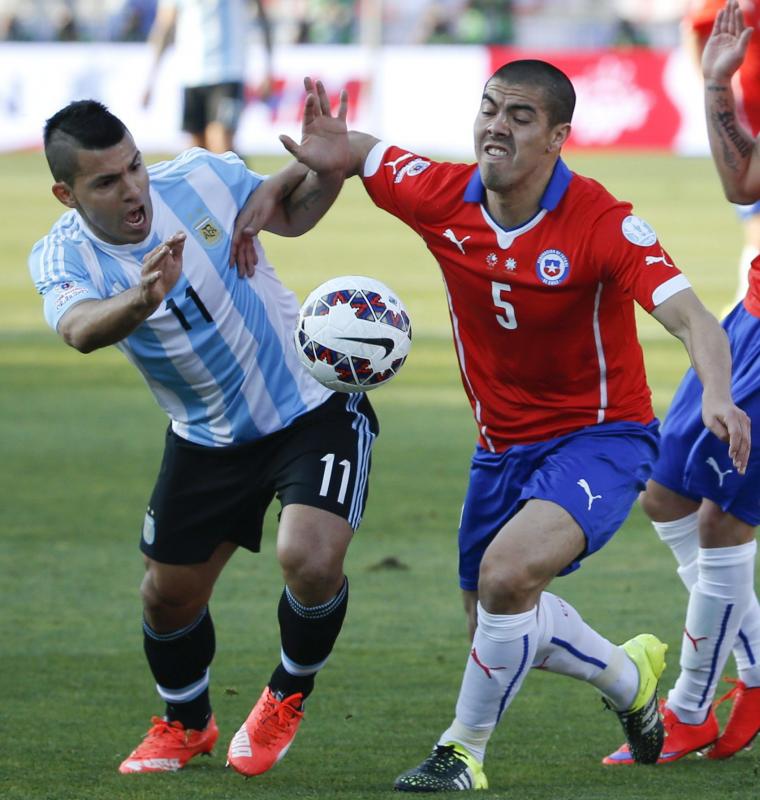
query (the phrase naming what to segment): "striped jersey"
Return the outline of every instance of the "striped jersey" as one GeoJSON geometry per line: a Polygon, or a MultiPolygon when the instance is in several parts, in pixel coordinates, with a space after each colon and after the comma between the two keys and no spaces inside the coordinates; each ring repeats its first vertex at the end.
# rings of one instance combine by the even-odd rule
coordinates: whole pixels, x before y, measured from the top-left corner
{"type": "Polygon", "coordinates": [[[175,48],[179,80],[183,86],[203,86],[226,82],[240,82],[245,80],[246,52],[248,41],[249,21],[247,0],[161,0],[177,7],[177,20],[175,40],[175,48]]]}
{"type": "Polygon", "coordinates": [[[257,439],[289,425],[296,418],[322,403],[333,393],[316,382],[299,362],[293,340],[299,304],[294,294],[283,286],[257,240],[258,263],[253,278],[241,278],[228,264],[234,222],[240,208],[265,178],[252,172],[232,152],[219,157],[195,147],[171,161],[149,166],[153,219],[150,235],[140,244],[113,245],[96,238],[75,209],[64,214],[45,237],[34,245],[29,261],[32,278],[44,301],[45,319],[54,330],[69,307],[86,299],[103,300],[138,284],[143,256],[179,230],[186,234],[182,274],[159,308],[130,335],[116,344],[142,374],[179,437],[207,446],[225,446],[257,439]]]}
{"type": "Polygon", "coordinates": [[[634,316],[634,300],[649,311],[689,285],[646,222],[632,213],[631,205],[617,200],[597,182],[575,174],[559,159],[535,216],[517,228],[505,230],[491,218],[484,204],[484,188],[476,165],[439,163],[379,142],[368,155],[364,168],[363,183],[375,204],[401,219],[422,237],[442,271],[462,380],[478,425],[481,446],[493,452],[557,437],[586,426],[619,421],[650,423],[654,417],[634,316]]]}

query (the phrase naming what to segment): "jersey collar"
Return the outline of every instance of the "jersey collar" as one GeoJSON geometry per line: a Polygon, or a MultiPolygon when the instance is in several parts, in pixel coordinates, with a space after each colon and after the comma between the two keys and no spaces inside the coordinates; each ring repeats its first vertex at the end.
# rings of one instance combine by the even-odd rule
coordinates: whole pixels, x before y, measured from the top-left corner
{"type": "MultiPolygon", "coordinates": [[[[556,208],[567,190],[573,174],[561,158],[558,158],[549,181],[539,201],[539,207],[551,212],[556,208]]],[[[485,198],[485,188],[482,183],[478,166],[476,166],[465,190],[463,198],[464,202],[482,203],[485,198]]]]}

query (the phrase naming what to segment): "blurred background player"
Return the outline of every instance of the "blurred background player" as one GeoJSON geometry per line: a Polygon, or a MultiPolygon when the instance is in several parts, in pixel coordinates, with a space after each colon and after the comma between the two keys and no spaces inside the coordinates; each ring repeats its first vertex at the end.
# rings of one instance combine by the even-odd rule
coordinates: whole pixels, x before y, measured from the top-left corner
{"type": "Polygon", "coordinates": [[[304,715],[303,705],[340,632],[348,602],[348,583],[343,570],[344,555],[365,510],[371,449],[379,428],[365,394],[337,395],[314,381],[299,362],[292,343],[299,302],[282,284],[257,241],[249,238],[242,244],[248,259],[258,255],[257,271],[230,269],[233,225],[238,212],[263,184],[286,199],[270,207],[269,231],[286,236],[299,235],[313,227],[337,195],[344,178],[347,96],[343,92],[338,116],[333,118],[323,85],[308,86],[301,133],[308,150],[329,140],[328,156],[307,175],[284,186],[279,175],[264,181],[231,152],[221,157],[196,147],[169,161],[146,167],[131,135],[122,122],[96,101],[74,101],[49,119],[45,127],[45,153],[54,178],[53,195],[69,209],[32,251],[28,262],[36,288],[43,295],[46,320],[69,345],[85,354],[113,344],[137,367],[170,419],[161,468],[144,519],[140,544],[146,569],[142,585],[144,650],[165,711],[119,768],[122,773],[176,771],[198,754],[211,752],[218,736],[209,693],[210,668],[215,652],[215,631],[208,605],[219,574],[238,547],[259,551],[265,511],[276,496],[281,506],[277,534],[277,554],[285,585],[278,604],[281,656],[256,705],[230,742],[228,764],[246,776],[265,772],[285,755],[304,715]],[[330,453],[342,466],[334,475],[324,456],[330,453]]]}
{"type": "MultiPolygon", "coordinates": [[[[760,730],[760,607],[754,588],[756,544],[755,530],[760,521],[760,449],[752,449],[745,475],[734,469],[718,439],[705,428],[700,413],[702,387],[693,370],[688,371],[677,391],[663,426],[661,455],[640,501],[661,539],[671,548],[678,562],[678,574],[690,593],[681,648],[681,672],[663,707],[666,740],[658,763],[674,762],[692,752],[706,750],[707,758],[726,759],[750,743],[760,730]],[[732,649],[740,677],[726,697],[734,700],[731,713],[722,734],[712,706],[716,686],[732,649]]],[[[732,0],[717,14],[717,21],[703,51],[706,111],[711,150],[728,199],[742,204],[760,198],[760,157],[756,142],[739,118],[732,79],[749,50],[753,28],[746,26],[738,2],[732,0]]],[[[722,323],[731,343],[733,359],[732,390],[736,402],[748,413],[757,431],[760,427],[760,257],[751,262],[747,294],[722,323]]],[[[634,763],[625,744],[602,761],[610,765],[634,763]]]]}
{"type": "MultiPolygon", "coordinates": [[[[245,0],[160,0],[154,24],[149,38],[154,50],[154,60],[144,95],[144,105],[150,103],[157,72],[163,56],[170,44],[174,43],[177,68],[183,90],[182,129],[190,134],[192,145],[203,147],[215,153],[234,151],[234,138],[245,103],[247,52],[250,42],[249,3],[245,0]]],[[[266,74],[257,90],[257,96],[268,96],[272,81],[272,39],[270,23],[263,0],[254,0],[266,52],[266,74]]]]}
{"type": "MultiPolygon", "coordinates": [[[[750,38],[744,60],[734,76],[732,85],[736,104],[736,113],[743,126],[751,131],[754,136],[760,133],[760,32],[750,38]]],[[[691,55],[696,69],[701,69],[702,52],[713,27],[718,13],[725,5],[725,0],[690,0],[682,25],[684,46],[691,55]]],[[[745,296],[748,284],[748,274],[751,261],[760,251],[760,200],[745,204],[736,204],[736,211],[742,225],[744,240],[738,266],[737,286],[734,299],[729,306],[730,309],[745,296]]],[[[739,4],[746,26],[757,32],[760,27],[760,3],[755,0],[740,0],[739,4]]]]}

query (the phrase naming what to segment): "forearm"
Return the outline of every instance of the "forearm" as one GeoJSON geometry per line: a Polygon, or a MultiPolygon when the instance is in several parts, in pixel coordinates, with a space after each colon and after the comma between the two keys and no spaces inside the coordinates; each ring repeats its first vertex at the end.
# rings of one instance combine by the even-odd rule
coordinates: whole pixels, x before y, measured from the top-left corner
{"type": "Polygon", "coordinates": [[[342,172],[317,173],[308,169],[305,175],[292,190],[283,197],[280,217],[267,226],[267,230],[286,236],[298,236],[313,228],[329,209],[337,197],[344,182],[344,176],[342,172]]]}
{"type": "Polygon", "coordinates": [[[744,203],[754,202],[760,195],[760,164],[752,165],[758,158],[755,141],[751,135],[736,118],[735,101],[729,80],[706,79],[704,88],[709,140],[712,155],[726,196],[731,202],[744,203]]]}
{"type": "Polygon", "coordinates": [[[139,286],[131,288],[106,300],[86,300],[72,307],[63,317],[58,326],[58,332],[67,344],[84,354],[114,344],[128,336],[155,311],[157,306],[146,302],[139,286]]]}
{"type": "Polygon", "coordinates": [[[715,317],[706,311],[691,318],[688,324],[672,331],[683,343],[688,354],[692,365],[703,386],[704,395],[713,401],[724,402],[731,402],[731,356],[728,338],[715,317]]]}

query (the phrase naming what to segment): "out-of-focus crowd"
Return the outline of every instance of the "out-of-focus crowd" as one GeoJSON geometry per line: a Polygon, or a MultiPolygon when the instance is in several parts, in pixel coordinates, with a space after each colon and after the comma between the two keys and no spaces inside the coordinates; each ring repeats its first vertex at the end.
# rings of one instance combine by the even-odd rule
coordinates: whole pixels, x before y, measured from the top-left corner
{"type": "MultiPolygon", "coordinates": [[[[509,44],[528,47],[567,47],[582,48],[624,45],[667,47],[678,43],[678,26],[689,0],[268,0],[264,4],[274,43],[333,44],[509,44]]],[[[170,0],[0,0],[0,41],[146,41],[159,3],[170,0]]],[[[251,3],[252,32],[256,32],[256,3],[251,3]]]]}

